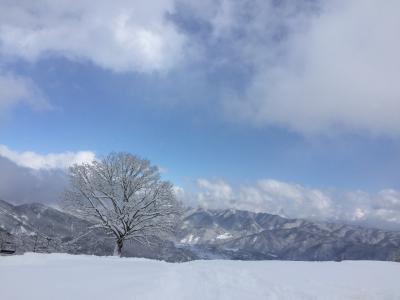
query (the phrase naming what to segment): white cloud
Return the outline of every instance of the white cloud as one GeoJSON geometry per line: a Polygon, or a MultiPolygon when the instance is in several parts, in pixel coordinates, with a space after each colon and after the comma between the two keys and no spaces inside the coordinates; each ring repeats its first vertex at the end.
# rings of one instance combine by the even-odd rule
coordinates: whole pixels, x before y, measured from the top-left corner
{"type": "Polygon", "coordinates": [[[350,192],[346,194],[346,203],[343,203],[342,212],[346,218],[355,221],[368,222],[374,224],[378,224],[384,221],[384,222],[396,224],[400,224],[400,192],[392,189],[386,189],[372,195],[361,191],[350,192]]]}
{"type": "Polygon", "coordinates": [[[0,145],[0,156],[5,157],[19,166],[33,169],[38,170],[49,169],[65,169],[74,164],[80,164],[86,162],[92,162],[95,158],[95,153],[88,151],[71,152],[55,153],[51,153],[44,155],[38,154],[34,152],[29,151],[21,152],[14,151],[10,149],[4,145],[0,145]]]}
{"type": "Polygon", "coordinates": [[[132,1],[118,0],[110,2],[105,0],[93,2],[89,0],[77,1],[62,1],[41,0],[37,1],[4,1],[0,3],[0,54],[9,58],[22,58],[32,62],[46,55],[58,55],[73,60],[89,61],[103,68],[115,71],[132,71],[147,72],[167,70],[179,60],[184,42],[184,37],[176,31],[173,25],[165,19],[166,14],[173,12],[173,0],[132,1]]]}
{"type": "Polygon", "coordinates": [[[233,192],[231,186],[225,182],[221,180],[214,181],[210,181],[205,179],[198,179],[197,184],[201,191],[197,195],[197,200],[205,206],[212,206],[216,204],[221,204],[219,203],[213,203],[213,201],[221,202],[227,205],[233,198],[233,192]]]}
{"type": "Polygon", "coordinates": [[[55,2],[50,0],[0,2],[0,59],[22,58],[28,61],[35,61],[49,55],[63,56],[71,60],[88,61],[106,69],[118,72],[132,71],[145,72],[164,71],[173,68],[182,60],[196,60],[202,54],[208,68],[235,65],[251,74],[245,78],[250,82],[240,92],[229,90],[223,102],[223,112],[235,120],[239,120],[259,126],[281,126],[306,135],[328,134],[343,131],[359,131],[377,135],[400,136],[400,86],[397,81],[400,76],[400,42],[398,38],[400,23],[397,12],[400,8],[400,3],[395,0],[388,0],[383,3],[373,0],[266,1],[262,0],[233,1],[151,0],[142,2],[122,0],[112,1],[69,1],[63,0],[55,2]],[[205,26],[199,35],[194,34],[185,22],[175,23],[167,18],[168,14],[192,20],[196,26],[205,26]],[[190,13],[189,17],[180,15],[190,13]]]}
{"type": "Polygon", "coordinates": [[[260,180],[253,184],[241,185],[235,188],[222,180],[216,180],[198,179],[197,184],[197,190],[190,192],[179,189],[179,197],[191,205],[209,208],[232,208],[257,212],[265,212],[291,218],[304,218],[327,221],[341,221],[388,228],[400,229],[400,192],[392,189],[386,189],[374,194],[361,191],[353,191],[341,193],[310,188],[297,184],[288,183],[270,179],[260,180]]]}
{"type": "Polygon", "coordinates": [[[0,116],[15,106],[19,104],[25,104],[39,110],[48,109],[50,108],[50,106],[39,90],[30,79],[9,73],[2,73],[0,69],[0,116]]]}
{"type": "Polygon", "coordinates": [[[400,41],[399,37],[400,19],[397,13],[400,9],[400,2],[396,0],[381,1],[371,0],[267,1],[215,1],[213,7],[209,2],[193,5],[193,11],[200,10],[196,15],[209,24],[211,33],[207,38],[205,45],[216,45],[223,50],[218,58],[208,57],[204,58],[215,63],[240,66],[247,70],[251,70],[250,83],[244,90],[228,92],[224,103],[225,112],[234,120],[239,120],[260,126],[281,126],[306,135],[330,134],[345,131],[356,131],[376,135],[400,136],[400,85],[397,80],[400,76],[400,41]]]}
{"type": "Polygon", "coordinates": [[[295,32],[287,43],[287,52],[284,62],[267,68],[260,69],[244,99],[238,102],[239,112],[246,112],[243,116],[261,124],[275,124],[287,126],[293,130],[307,134],[324,133],[345,129],[367,131],[373,134],[400,135],[400,120],[397,113],[400,109],[400,86],[397,81],[400,76],[400,41],[394,37],[399,35],[400,21],[396,12],[400,9],[400,3],[396,1],[388,1],[383,4],[376,1],[362,1],[354,0],[338,6],[337,1],[325,6],[321,14],[310,21],[309,26],[305,31],[295,32]]]}

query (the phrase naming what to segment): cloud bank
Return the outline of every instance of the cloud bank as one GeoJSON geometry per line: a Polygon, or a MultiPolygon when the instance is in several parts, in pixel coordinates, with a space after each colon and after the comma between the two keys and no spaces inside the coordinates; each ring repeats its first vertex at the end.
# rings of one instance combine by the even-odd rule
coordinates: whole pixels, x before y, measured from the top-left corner
{"type": "Polygon", "coordinates": [[[235,187],[222,180],[197,179],[197,189],[190,192],[180,189],[176,190],[178,197],[190,205],[208,208],[232,208],[257,212],[265,212],[291,218],[302,218],[325,221],[354,223],[391,229],[400,229],[400,192],[392,189],[387,189],[374,193],[368,193],[361,191],[350,191],[341,193],[311,188],[296,184],[269,179],[263,179],[251,184],[242,185],[235,187]]]}
{"type": "Polygon", "coordinates": [[[95,158],[95,153],[88,151],[53,153],[42,155],[31,151],[21,152],[13,151],[4,145],[0,145],[0,199],[2,199],[17,204],[32,202],[39,202],[49,204],[54,204],[60,201],[65,187],[68,181],[66,174],[66,168],[76,163],[92,162],[95,158]]]}
{"type": "MultiPolygon", "coordinates": [[[[196,189],[184,189],[178,186],[174,187],[177,197],[189,206],[211,208],[232,208],[257,212],[266,212],[292,218],[302,218],[326,221],[343,222],[380,227],[391,229],[400,229],[400,191],[392,189],[385,189],[372,194],[360,190],[341,192],[311,188],[297,184],[284,182],[271,179],[262,179],[252,184],[245,184],[234,186],[223,180],[212,180],[201,178],[196,181],[196,189]]],[[[7,146],[0,145],[0,199],[15,203],[38,202],[49,204],[55,204],[61,200],[63,191],[68,181],[66,174],[66,168],[75,163],[91,162],[96,158],[94,153],[89,151],[54,153],[43,155],[28,151],[24,152],[11,151],[7,146]]]]}
{"type": "Polygon", "coordinates": [[[32,202],[36,202],[48,204],[55,204],[61,200],[63,190],[67,183],[66,173],[59,169],[51,169],[37,170],[20,166],[19,166],[10,160],[0,155],[0,199],[16,204],[20,204],[32,202]]]}

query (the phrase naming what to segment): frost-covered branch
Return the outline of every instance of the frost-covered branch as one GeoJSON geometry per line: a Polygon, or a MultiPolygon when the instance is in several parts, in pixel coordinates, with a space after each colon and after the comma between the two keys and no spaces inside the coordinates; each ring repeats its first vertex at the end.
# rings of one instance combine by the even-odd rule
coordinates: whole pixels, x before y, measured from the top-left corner
{"type": "Polygon", "coordinates": [[[172,231],[176,224],[181,207],[175,198],[172,186],[169,182],[162,181],[157,167],[151,166],[150,162],[127,153],[112,153],[101,161],[95,161],[89,164],[74,165],[70,170],[70,187],[65,194],[65,204],[70,211],[92,221],[96,226],[104,229],[115,237],[117,243],[116,254],[120,255],[124,240],[148,241],[148,238],[172,231]]]}

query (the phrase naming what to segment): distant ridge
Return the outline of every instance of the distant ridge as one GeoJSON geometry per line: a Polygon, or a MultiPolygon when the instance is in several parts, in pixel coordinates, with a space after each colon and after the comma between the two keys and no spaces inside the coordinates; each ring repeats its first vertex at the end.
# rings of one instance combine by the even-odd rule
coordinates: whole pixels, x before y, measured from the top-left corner
{"type": "MultiPolygon", "coordinates": [[[[154,240],[149,248],[139,244],[128,244],[122,253],[126,256],[136,256],[175,261],[183,261],[197,259],[231,259],[254,260],[274,259],[289,260],[393,260],[400,255],[400,232],[322,222],[314,222],[301,219],[288,219],[276,215],[229,209],[212,210],[208,209],[188,209],[185,213],[183,220],[174,237],[168,240],[154,240]]],[[[17,242],[17,253],[30,252],[34,250],[46,252],[62,252],[78,254],[112,255],[113,241],[102,232],[90,228],[91,223],[59,210],[37,203],[24,204],[15,206],[5,201],[0,200],[0,227],[14,236],[17,242]]]]}

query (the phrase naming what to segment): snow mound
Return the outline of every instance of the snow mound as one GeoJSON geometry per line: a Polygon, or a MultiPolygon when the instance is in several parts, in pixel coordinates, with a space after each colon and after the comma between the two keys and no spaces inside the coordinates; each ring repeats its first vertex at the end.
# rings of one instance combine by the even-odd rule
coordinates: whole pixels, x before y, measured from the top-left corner
{"type": "Polygon", "coordinates": [[[40,300],[69,299],[81,300],[96,299],[211,299],[277,299],[281,300],[290,299],[364,299],[400,299],[400,286],[397,281],[400,276],[400,264],[391,262],[363,261],[329,262],[260,261],[194,261],[186,263],[169,263],[144,259],[84,256],[76,256],[64,254],[27,254],[20,256],[0,257],[0,298],[17,300],[22,299],[40,300]]]}

